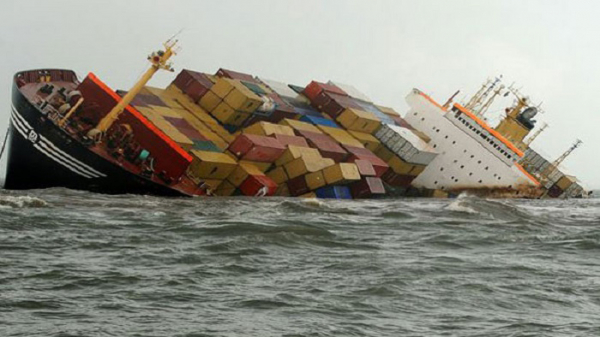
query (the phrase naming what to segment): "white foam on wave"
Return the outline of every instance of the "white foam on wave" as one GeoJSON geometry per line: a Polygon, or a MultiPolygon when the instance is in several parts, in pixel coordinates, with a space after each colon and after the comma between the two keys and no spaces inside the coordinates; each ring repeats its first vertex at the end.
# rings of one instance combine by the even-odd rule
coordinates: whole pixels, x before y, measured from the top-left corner
{"type": "Polygon", "coordinates": [[[468,202],[471,197],[466,193],[461,193],[457,198],[445,207],[443,208],[450,211],[452,211],[465,213],[472,214],[479,214],[479,212],[471,207],[470,207],[468,202]]]}
{"type": "Polygon", "coordinates": [[[44,200],[36,197],[28,196],[15,196],[5,195],[0,197],[0,207],[9,208],[31,208],[46,207],[50,205],[44,200]]]}

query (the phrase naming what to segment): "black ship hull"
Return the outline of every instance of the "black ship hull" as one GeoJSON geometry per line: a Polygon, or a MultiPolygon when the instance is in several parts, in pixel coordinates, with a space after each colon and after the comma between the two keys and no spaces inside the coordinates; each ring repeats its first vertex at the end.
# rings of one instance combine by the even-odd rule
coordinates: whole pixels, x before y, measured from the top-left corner
{"type": "Polygon", "coordinates": [[[16,190],[61,187],[91,191],[100,193],[117,194],[127,193],[172,196],[183,196],[183,193],[152,181],[129,171],[95,153],[65,132],[38,110],[18,89],[14,86],[12,101],[7,153],[7,170],[4,188],[16,190]]]}

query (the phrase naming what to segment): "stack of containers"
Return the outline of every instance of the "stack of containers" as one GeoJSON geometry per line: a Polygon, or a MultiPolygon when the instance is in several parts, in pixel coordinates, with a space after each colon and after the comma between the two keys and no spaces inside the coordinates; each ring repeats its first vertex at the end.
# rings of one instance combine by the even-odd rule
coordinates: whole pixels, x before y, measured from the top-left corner
{"type": "Polygon", "coordinates": [[[205,74],[185,69],[178,74],[178,75],[173,82],[174,87],[175,86],[192,99],[192,101],[197,102],[209,91],[213,84],[213,83],[205,74]]]}
{"type": "Polygon", "coordinates": [[[375,133],[375,137],[384,145],[380,148],[378,154],[387,161],[391,169],[383,177],[387,184],[395,186],[407,187],[425,168],[437,155],[433,148],[426,143],[409,129],[394,125],[387,124],[383,124],[381,128],[375,133]]]}
{"type": "Polygon", "coordinates": [[[249,196],[257,196],[274,195],[277,187],[277,183],[262,173],[265,169],[261,169],[261,164],[265,164],[266,168],[270,167],[284,152],[286,148],[280,141],[275,138],[259,135],[243,133],[239,135],[230,145],[228,149],[231,154],[240,160],[239,166],[232,176],[228,180],[229,183],[240,190],[242,194],[249,196]]]}
{"type": "MultiPolygon", "coordinates": [[[[158,96],[161,100],[167,104],[170,109],[182,118],[206,139],[205,143],[197,143],[199,149],[216,149],[221,152],[227,148],[228,144],[233,138],[220,124],[203,109],[192,101],[190,97],[183,94],[183,92],[172,84],[165,90],[147,87],[144,90],[150,91],[158,96]]],[[[155,105],[149,107],[155,109],[155,105]]]]}

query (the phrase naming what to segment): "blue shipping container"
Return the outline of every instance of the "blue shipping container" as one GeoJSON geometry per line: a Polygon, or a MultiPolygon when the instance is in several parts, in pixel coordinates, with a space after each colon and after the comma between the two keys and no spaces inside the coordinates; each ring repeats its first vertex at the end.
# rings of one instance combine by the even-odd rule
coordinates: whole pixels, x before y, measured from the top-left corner
{"type": "Polygon", "coordinates": [[[302,121],[310,123],[316,125],[320,125],[337,128],[341,128],[333,121],[322,117],[318,117],[305,115],[299,119],[302,121]]]}
{"type": "Polygon", "coordinates": [[[318,188],[315,192],[318,198],[341,199],[352,199],[350,190],[348,186],[328,186],[324,187],[318,188]]]}

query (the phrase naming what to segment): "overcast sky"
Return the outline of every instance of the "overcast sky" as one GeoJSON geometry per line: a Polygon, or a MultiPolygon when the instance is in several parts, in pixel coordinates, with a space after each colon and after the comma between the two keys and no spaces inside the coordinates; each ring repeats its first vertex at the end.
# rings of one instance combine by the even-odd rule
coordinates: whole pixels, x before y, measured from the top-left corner
{"type": "MultiPolygon", "coordinates": [[[[514,83],[535,102],[542,102],[546,112],[538,118],[551,126],[534,142],[533,147],[555,159],[579,137],[585,144],[564,162],[568,173],[576,175],[589,187],[600,188],[600,102],[596,99],[600,93],[600,1],[440,1],[310,0],[168,1],[35,1],[4,1],[0,17],[0,102],[5,107],[0,116],[0,126],[4,131],[9,119],[11,76],[19,70],[47,67],[73,69],[82,79],[91,70],[113,88],[128,89],[147,67],[145,56],[183,28],[179,38],[182,49],[174,59],[176,70],[186,68],[212,73],[222,67],[303,86],[311,80],[335,80],[353,85],[379,104],[391,106],[403,114],[408,109],[404,98],[411,88],[419,88],[442,102],[460,88],[459,101],[474,93],[488,77],[503,75],[506,84],[514,83]]],[[[165,86],[173,79],[174,74],[162,73],[154,78],[150,85],[165,86]]],[[[503,106],[512,104],[510,99],[495,105],[489,115],[490,121],[496,121],[503,106]]]]}

